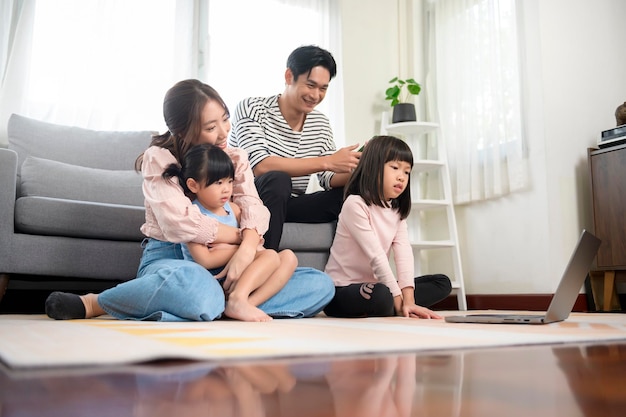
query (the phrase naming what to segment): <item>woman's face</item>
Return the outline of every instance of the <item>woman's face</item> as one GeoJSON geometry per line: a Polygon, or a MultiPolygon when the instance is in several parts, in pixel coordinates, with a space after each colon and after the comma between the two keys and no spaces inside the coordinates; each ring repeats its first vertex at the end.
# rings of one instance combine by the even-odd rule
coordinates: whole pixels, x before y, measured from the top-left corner
{"type": "Polygon", "coordinates": [[[231,125],[228,113],[225,110],[220,104],[220,103],[214,100],[208,100],[204,107],[201,116],[201,121],[202,125],[201,132],[196,144],[206,143],[215,145],[222,149],[227,148],[227,138],[231,128],[231,125]]]}

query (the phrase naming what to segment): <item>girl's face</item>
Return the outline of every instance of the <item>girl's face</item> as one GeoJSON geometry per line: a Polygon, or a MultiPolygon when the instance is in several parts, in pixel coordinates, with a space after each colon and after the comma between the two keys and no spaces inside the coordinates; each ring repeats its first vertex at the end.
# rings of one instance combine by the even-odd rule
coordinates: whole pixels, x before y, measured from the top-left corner
{"type": "Polygon", "coordinates": [[[208,100],[203,109],[201,116],[201,121],[202,125],[201,132],[196,144],[209,143],[217,146],[222,149],[227,148],[227,138],[231,128],[231,125],[228,113],[225,110],[220,104],[220,103],[214,100],[208,100]]]}
{"type": "Polygon", "coordinates": [[[199,202],[207,209],[213,211],[221,209],[230,199],[232,195],[233,185],[233,178],[224,178],[207,186],[199,183],[193,179],[187,179],[187,186],[196,196],[199,202]]]}
{"type": "Polygon", "coordinates": [[[389,161],[384,164],[383,181],[383,194],[386,201],[397,198],[405,191],[409,181],[411,170],[411,166],[408,162],[400,161],[389,161]]]}

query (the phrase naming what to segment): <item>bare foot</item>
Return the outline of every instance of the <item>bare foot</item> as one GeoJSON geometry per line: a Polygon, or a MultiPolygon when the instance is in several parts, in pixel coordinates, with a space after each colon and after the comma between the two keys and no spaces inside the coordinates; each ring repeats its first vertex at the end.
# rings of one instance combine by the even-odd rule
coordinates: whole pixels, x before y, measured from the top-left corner
{"type": "Polygon", "coordinates": [[[246,300],[236,300],[230,297],[225,308],[224,314],[230,318],[244,321],[257,322],[262,322],[271,321],[273,318],[255,306],[251,304],[246,300]]]}
{"type": "Polygon", "coordinates": [[[85,307],[86,315],[85,313],[86,318],[91,318],[100,316],[106,314],[106,313],[100,306],[97,301],[98,297],[97,294],[90,293],[85,295],[80,296],[81,299],[85,307]]]}

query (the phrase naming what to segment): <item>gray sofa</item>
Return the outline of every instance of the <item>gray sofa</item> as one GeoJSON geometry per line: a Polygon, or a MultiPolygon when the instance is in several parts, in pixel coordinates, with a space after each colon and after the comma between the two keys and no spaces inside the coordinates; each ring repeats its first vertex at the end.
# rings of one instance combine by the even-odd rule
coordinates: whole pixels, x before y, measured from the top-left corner
{"type": "MultiPolygon", "coordinates": [[[[144,221],[143,198],[141,188],[141,176],[133,169],[135,159],[149,145],[152,131],[123,132],[91,130],[47,123],[13,114],[8,123],[9,148],[0,148],[0,271],[0,301],[7,287],[76,291],[106,288],[135,277],[142,250],[140,244],[144,237],[138,229],[144,221]]],[[[301,266],[308,266],[323,270],[334,234],[336,224],[303,224],[289,223],[285,225],[281,247],[294,249],[301,266]]]]}

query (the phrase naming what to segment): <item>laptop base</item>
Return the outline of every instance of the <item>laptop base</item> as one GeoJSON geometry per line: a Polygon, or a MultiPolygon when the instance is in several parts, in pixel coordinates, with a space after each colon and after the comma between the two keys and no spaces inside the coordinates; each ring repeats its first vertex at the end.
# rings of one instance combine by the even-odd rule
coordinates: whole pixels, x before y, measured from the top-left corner
{"type": "Polygon", "coordinates": [[[546,324],[545,315],[526,315],[504,314],[470,314],[465,316],[451,316],[445,317],[445,322],[456,323],[478,323],[501,324],[546,324]]]}

